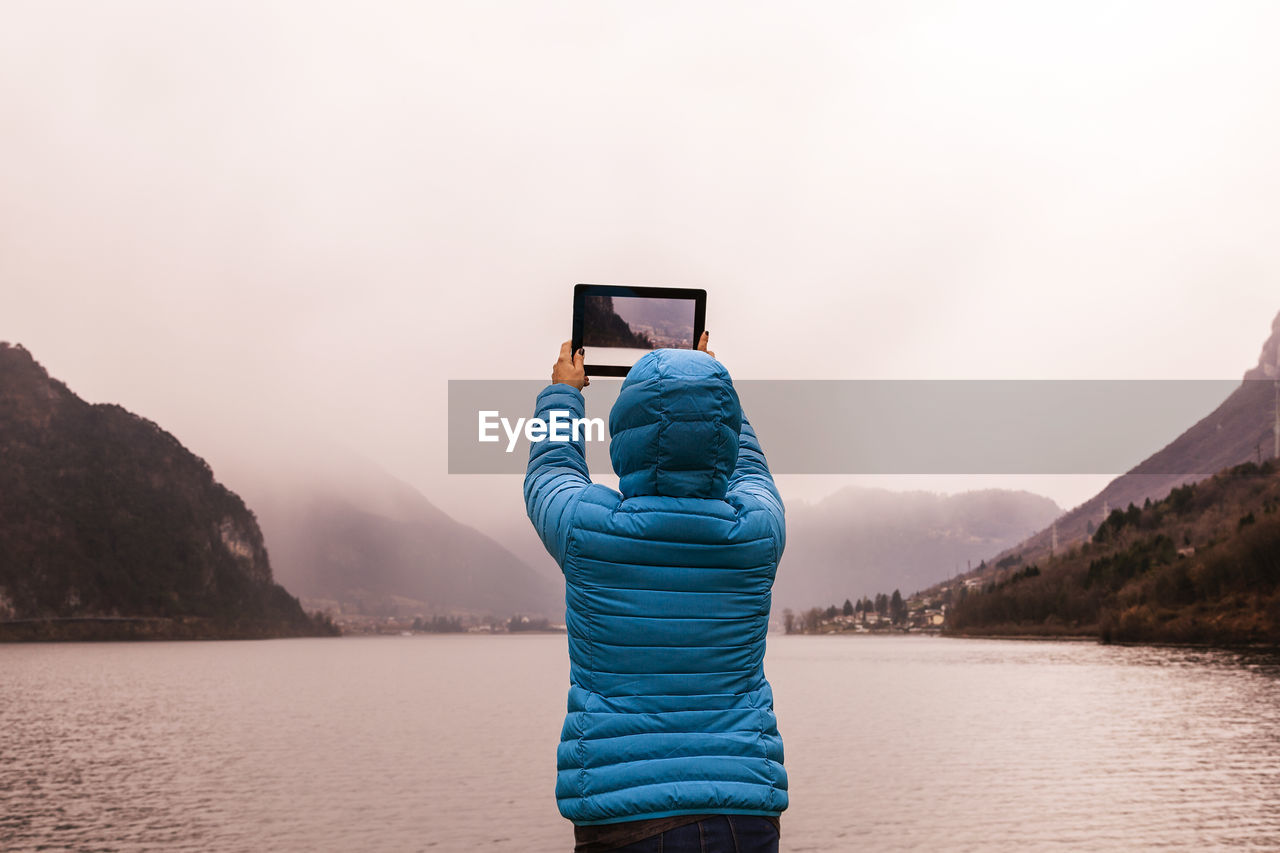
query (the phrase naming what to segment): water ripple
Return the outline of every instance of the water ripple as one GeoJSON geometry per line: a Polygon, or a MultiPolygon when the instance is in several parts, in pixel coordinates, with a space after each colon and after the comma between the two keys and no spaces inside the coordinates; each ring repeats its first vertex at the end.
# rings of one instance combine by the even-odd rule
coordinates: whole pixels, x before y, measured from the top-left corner
{"type": "MultiPolygon", "coordinates": [[[[0,850],[19,851],[567,850],[573,835],[553,805],[554,756],[568,684],[565,638],[424,636],[215,643],[80,644],[0,646],[0,850]]],[[[1115,850],[1232,847],[1280,850],[1280,658],[1262,653],[914,638],[772,637],[767,664],[787,752],[793,806],[783,818],[784,850],[1115,850]]]]}

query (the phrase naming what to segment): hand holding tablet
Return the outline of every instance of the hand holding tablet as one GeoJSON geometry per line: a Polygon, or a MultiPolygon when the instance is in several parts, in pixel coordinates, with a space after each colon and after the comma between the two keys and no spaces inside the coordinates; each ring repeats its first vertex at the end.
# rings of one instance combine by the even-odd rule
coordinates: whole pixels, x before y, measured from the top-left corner
{"type": "Polygon", "coordinates": [[[701,334],[697,348],[698,350],[706,353],[713,358],[716,357],[714,351],[709,350],[709,332],[705,330],[701,334]]]}
{"type": "Polygon", "coordinates": [[[702,339],[705,324],[706,290],[698,289],[577,284],[574,291],[573,330],[571,353],[586,348],[585,374],[600,376],[625,376],[633,364],[648,351],[661,348],[706,349],[702,339]]]}
{"type": "Polygon", "coordinates": [[[580,390],[590,384],[590,378],[585,374],[584,365],[584,355],[581,349],[575,351],[571,347],[571,341],[564,341],[561,346],[558,358],[553,366],[551,380],[552,384],[561,383],[571,385],[580,390]]]}

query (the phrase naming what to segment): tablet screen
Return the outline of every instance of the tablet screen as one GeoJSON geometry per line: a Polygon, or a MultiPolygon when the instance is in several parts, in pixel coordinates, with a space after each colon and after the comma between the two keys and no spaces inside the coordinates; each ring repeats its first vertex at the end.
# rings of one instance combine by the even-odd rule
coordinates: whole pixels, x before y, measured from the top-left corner
{"type": "Polygon", "coordinates": [[[578,285],[575,289],[573,346],[586,348],[587,375],[623,376],[638,359],[651,350],[662,348],[694,348],[703,329],[705,314],[705,291],[692,289],[632,287],[597,285],[578,285]]]}

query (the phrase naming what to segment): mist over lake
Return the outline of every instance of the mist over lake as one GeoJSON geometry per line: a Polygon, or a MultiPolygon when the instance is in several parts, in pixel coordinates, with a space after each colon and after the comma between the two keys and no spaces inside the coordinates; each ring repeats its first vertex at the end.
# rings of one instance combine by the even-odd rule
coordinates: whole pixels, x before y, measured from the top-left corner
{"type": "MultiPolygon", "coordinates": [[[[416,636],[253,641],[0,645],[0,849],[26,850],[568,850],[573,832],[554,807],[555,748],[564,708],[568,668],[564,635],[416,636]]],[[[766,665],[786,746],[792,806],[782,818],[782,850],[1117,850],[1280,845],[1280,657],[1264,653],[912,637],[771,636],[766,665]]]]}

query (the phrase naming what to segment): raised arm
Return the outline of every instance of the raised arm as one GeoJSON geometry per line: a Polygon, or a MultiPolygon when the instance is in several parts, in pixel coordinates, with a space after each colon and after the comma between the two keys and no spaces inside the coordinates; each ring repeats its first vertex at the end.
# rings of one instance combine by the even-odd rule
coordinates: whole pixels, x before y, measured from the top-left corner
{"type": "MultiPolygon", "coordinates": [[[[569,530],[568,517],[577,497],[590,483],[585,454],[585,436],[580,434],[575,440],[570,432],[568,441],[553,441],[548,438],[531,442],[529,459],[524,485],[524,495],[527,513],[548,552],[560,563],[563,559],[569,530]]],[[[590,383],[583,370],[583,351],[570,355],[571,342],[565,342],[552,373],[552,383],[538,394],[534,416],[549,423],[552,412],[564,412],[569,419],[585,417],[585,403],[581,389],[590,383]]]]}

